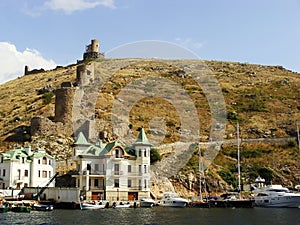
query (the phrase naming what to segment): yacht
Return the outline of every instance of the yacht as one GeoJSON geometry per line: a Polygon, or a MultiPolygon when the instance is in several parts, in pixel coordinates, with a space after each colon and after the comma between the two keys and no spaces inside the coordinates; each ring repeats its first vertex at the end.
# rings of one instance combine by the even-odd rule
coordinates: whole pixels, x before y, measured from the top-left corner
{"type": "Polygon", "coordinates": [[[155,204],[155,201],[153,199],[149,198],[144,198],[140,200],[140,207],[148,207],[152,208],[155,204]]]}
{"type": "Polygon", "coordinates": [[[180,197],[175,193],[166,192],[168,193],[164,193],[163,196],[162,201],[161,199],[158,203],[159,206],[176,207],[186,207],[188,203],[188,200],[185,199],[180,197]]]}
{"type": "Polygon", "coordinates": [[[300,193],[296,193],[292,192],[287,188],[286,188],[281,185],[268,185],[268,186],[257,189],[253,191],[255,195],[254,196],[255,204],[256,206],[265,207],[287,207],[300,208],[300,193]]]}

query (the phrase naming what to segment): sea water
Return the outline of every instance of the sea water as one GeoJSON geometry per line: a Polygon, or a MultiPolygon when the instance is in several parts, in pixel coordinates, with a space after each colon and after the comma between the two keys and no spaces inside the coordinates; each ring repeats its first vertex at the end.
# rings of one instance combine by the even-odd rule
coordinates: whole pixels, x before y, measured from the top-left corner
{"type": "Polygon", "coordinates": [[[86,225],[101,224],[106,225],[124,225],[128,224],[133,225],[187,225],[195,224],[208,225],[224,225],[228,224],[233,225],[263,225],[267,224],[288,225],[300,224],[300,209],[277,208],[271,209],[273,208],[180,208],[158,207],[152,208],[130,208],[90,210],[54,210],[49,212],[33,211],[30,213],[18,213],[10,212],[0,214],[0,224],[3,225],[9,224],[44,225],[86,225]]]}

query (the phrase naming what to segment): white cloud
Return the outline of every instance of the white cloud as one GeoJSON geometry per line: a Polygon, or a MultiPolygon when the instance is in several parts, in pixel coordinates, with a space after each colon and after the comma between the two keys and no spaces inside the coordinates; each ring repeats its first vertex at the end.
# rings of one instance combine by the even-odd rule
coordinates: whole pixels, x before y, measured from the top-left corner
{"type": "Polygon", "coordinates": [[[37,50],[31,49],[27,49],[20,53],[16,48],[16,46],[10,43],[4,42],[0,42],[0,59],[1,57],[0,66],[1,70],[0,71],[0,84],[5,82],[16,78],[23,75],[24,71],[25,65],[28,65],[30,69],[41,69],[39,68],[48,69],[52,69],[56,67],[56,63],[52,60],[45,59],[37,50]]]}
{"type": "Polygon", "coordinates": [[[44,5],[46,9],[55,10],[61,10],[68,14],[69,14],[76,11],[80,11],[88,9],[94,8],[101,5],[107,7],[114,9],[115,8],[114,0],[96,0],[92,1],[84,0],[50,0],[46,2],[45,3],[44,5]]]}

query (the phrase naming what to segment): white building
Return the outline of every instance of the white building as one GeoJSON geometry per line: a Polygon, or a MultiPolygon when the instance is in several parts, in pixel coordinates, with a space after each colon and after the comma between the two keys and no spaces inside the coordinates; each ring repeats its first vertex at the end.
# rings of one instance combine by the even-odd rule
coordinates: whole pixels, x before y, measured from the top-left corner
{"type": "Polygon", "coordinates": [[[96,145],[90,144],[82,133],[79,134],[75,143],[74,154],[74,159],[77,163],[77,167],[79,174],[75,175],[77,187],[84,192],[87,198],[95,200],[99,199],[108,200],[135,200],[146,197],[150,197],[150,151],[151,145],[148,140],[143,129],[141,129],[136,142],[131,147],[125,147],[117,141],[105,144],[100,142],[96,145]]]}
{"type": "MultiPolygon", "coordinates": [[[[56,164],[55,157],[48,154],[46,152],[44,149],[38,149],[35,151],[31,151],[31,147],[19,147],[15,149],[4,153],[0,153],[0,189],[20,189],[24,187],[42,187],[46,185],[51,178],[55,175],[56,171],[56,164]]],[[[55,187],[55,182],[53,182],[48,186],[55,187]]]]}

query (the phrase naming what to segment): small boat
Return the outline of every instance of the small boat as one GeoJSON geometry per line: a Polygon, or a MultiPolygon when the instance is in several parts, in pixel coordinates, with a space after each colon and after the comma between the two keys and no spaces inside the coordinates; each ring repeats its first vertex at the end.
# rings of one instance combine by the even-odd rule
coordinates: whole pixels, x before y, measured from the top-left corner
{"type": "Polygon", "coordinates": [[[8,212],[9,208],[7,205],[5,205],[1,204],[0,207],[0,213],[7,212],[8,212]]]}
{"type": "Polygon", "coordinates": [[[30,213],[32,208],[30,206],[20,205],[14,205],[11,207],[11,211],[14,212],[23,212],[30,213]]]}
{"type": "Polygon", "coordinates": [[[281,185],[266,185],[268,186],[264,187],[254,190],[254,195],[255,205],[261,207],[280,207],[295,208],[299,208],[300,206],[300,193],[296,193],[292,192],[287,188],[286,188],[281,185]]]}
{"type": "Polygon", "coordinates": [[[140,200],[140,207],[149,207],[147,208],[151,207],[150,208],[154,206],[155,205],[155,201],[153,199],[149,198],[144,198],[140,200]]]}
{"type": "Polygon", "coordinates": [[[188,204],[188,200],[185,199],[178,196],[178,194],[169,192],[165,193],[164,192],[162,200],[158,202],[158,206],[176,207],[186,207],[188,204]]]}
{"type": "Polygon", "coordinates": [[[54,208],[53,205],[48,205],[38,204],[34,204],[33,207],[34,210],[39,211],[53,211],[54,208]]]}
{"type": "Polygon", "coordinates": [[[0,213],[7,212],[8,212],[9,208],[8,204],[5,202],[3,202],[5,201],[1,199],[0,202],[0,213]]]}
{"type": "Polygon", "coordinates": [[[114,202],[112,206],[114,209],[119,208],[130,208],[131,207],[130,203],[125,204],[122,202],[121,201],[119,205],[118,205],[114,202]]]}
{"type": "Polygon", "coordinates": [[[105,207],[105,205],[103,204],[95,204],[85,203],[81,203],[80,206],[82,210],[91,210],[104,209],[105,207]]]}

